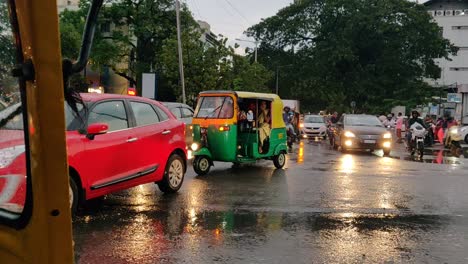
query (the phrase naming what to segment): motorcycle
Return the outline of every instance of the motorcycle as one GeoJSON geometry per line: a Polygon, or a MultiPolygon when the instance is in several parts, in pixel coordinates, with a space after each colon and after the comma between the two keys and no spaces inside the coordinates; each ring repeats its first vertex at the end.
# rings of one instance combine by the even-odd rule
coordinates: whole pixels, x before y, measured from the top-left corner
{"type": "Polygon", "coordinates": [[[427,135],[427,131],[424,127],[419,124],[415,123],[410,128],[411,136],[411,140],[408,145],[408,149],[412,155],[410,156],[414,156],[417,151],[418,153],[419,158],[423,158],[425,145],[425,139],[427,135]]]}

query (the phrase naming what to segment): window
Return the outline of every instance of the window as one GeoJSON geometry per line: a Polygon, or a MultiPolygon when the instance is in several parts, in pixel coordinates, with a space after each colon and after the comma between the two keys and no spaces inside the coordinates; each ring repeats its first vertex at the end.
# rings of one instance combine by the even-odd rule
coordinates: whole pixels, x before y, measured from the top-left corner
{"type": "Polygon", "coordinates": [[[450,69],[449,67],[450,71],[468,71],[468,67],[450,67],[450,69]]]}
{"type": "Polygon", "coordinates": [[[104,33],[110,33],[111,31],[111,26],[110,22],[104,22],[101,26],[101,32],[104,33]]]}
{"type": "Polygon", "coordinates": [[[199,118],[219,118],[223,119],[232,118],[233,114],[233,99],[229,96],[209,96],[205,97],[202,97],[198,102],[197,108],[195,116],[199,118]]]}
{"type": "Polygon", "coordinates": [[[170,109],[171,113],[173,113],[176,118],[180,118],[182,117],[181,114],[180,108],[176,107],[177,108],[172,108],[170,109]]]}
{"type": "Polygon", "coordinates": [[[159,118],[152,106],[148,104],[144,103],[134,102],[130,102],[135,118],[137,127],[138,126],[143,126],[157,123],[159,122],[159,118]]]}
{"type": "MultiPolygon", "coordinates": [[[[0,146],[0,222],[19,228],[26,224],[30,214],[32,203],[29,190],[31,181],[28,164],[29,162],[29,148],[24,139],[28,137],[28,130],[26,125],[27,115],[22,103],[21,91],[24,91],[25,81],[20,81],[10,74],[15,65],[23,62],[22,52],[19,47],[15,47],[13,32],[17,32],[17,24],[10,25],[7,18],[8,12],[7,1],[1,1],[0,4],[2,23],[0,23],[0,41],[3,48],[0,53],[0,138],[2,143],[0,146]]],[[[12,16],[16,16],[13,11],[12,16]]]]}
{"type": "Polygon", "coordinates": [[[181,108],[182,112],[182,118],[189,118],[193,117],[193,111],[191,109],[187,108],[181,108]]]}
{"type": "Polygon", "coordinates": [[[452,30],[468,30],[468,26],[466,25],[462,25],[464,26],[452,26],[452,30]]]}
{"type": "Polygon", "coordinates": [[[109,102],[98,103],[91,111],[88,118],[88,125],[98,123],[106,123],[109,127],[109,131],[114,131],[126,129],[128,128],[128,120],[125,108],[123,101],[107,101],[109,102]]]}
{"type": "Polygon", "coordinates": [[[156,106],[155,107],[155,108],[158,114],[159,118],[161,122],[164,121],[165,121],[169,119],[169,117],[166,113],[165,111],[160,108],[156,106]]]}

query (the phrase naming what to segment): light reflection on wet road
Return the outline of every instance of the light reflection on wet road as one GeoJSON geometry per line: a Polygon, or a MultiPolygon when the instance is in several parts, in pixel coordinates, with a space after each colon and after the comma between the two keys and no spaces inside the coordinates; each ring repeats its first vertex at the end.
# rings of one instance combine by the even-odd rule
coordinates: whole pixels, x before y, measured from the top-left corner
{"type": "Polygon", "coordinates": [[[343,154],[329,149],[328,145],[314,142],[299,145],[290,153],[286,170],[275,170],[271,162],[265,161],[232,169],[229,164],[217,163],[211,174],[198,178],[190,168],[182,189],[175,195],[162,195],[153,184],[141,186],[89,203],[74,222],[75,247],[78,263],[317,263],[370,263],[395,262],[468,263],[468,164],[466,159],[448,157],[448,153],[442,152],[442,162],[437,162],[439,151],[428,152],[423,161],[413,160],[401,150],[393,152],[391,157],[379,157],[379,153],[372,154],[362,153],[343,154]]]}

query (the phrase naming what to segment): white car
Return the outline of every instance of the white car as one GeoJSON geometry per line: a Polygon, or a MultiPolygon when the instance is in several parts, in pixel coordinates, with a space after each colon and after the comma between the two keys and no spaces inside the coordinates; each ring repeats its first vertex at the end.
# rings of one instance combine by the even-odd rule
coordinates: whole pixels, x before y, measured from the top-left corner
{"type": "Polygon", "coordinates": [[[304,125],[303,129],[304,135],[306,135],[308,139],[320,138],[326,138],[326,134],[327,130],[326,123],[324,117],[319,115],[306,115],[305,114],[303,123],[304,125]]]}
{"type": "Polygon", "coordinates": [[[468,144],[468,126],[454,126],[456,127],[452,127],[449,131],[450,136],[452,140],[464,142],[466,144],[468,144]]]}

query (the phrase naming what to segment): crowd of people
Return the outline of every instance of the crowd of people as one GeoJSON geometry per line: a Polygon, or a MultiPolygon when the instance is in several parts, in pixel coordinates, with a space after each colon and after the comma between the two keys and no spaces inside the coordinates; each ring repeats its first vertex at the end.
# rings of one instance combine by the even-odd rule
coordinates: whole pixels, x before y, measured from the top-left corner
{"type": "Polygon", "coordinates": [[[442,143],[444,138],[445,133],[452,127],[458,125],[458,123],[453,117],[449,115],[445,115],[444,117],[438,117],[436,120],[434,116],[428,115],[421,119],[419,112],[415,111],[412,111],[411,116],[406,117],[400,112],[396,117],[394,113],[386,115],[384,113],[379,116],[379,119],[385,127],[391,128],[396,130],[397,142],[402,142],[403,138],[402,135],[402,131],[406,131],[408,127],[409,128],[415,123],[421,124],[424,128],[428,129],[428,134],[427,143],[431,145],[436,140],[442,143]]]}

